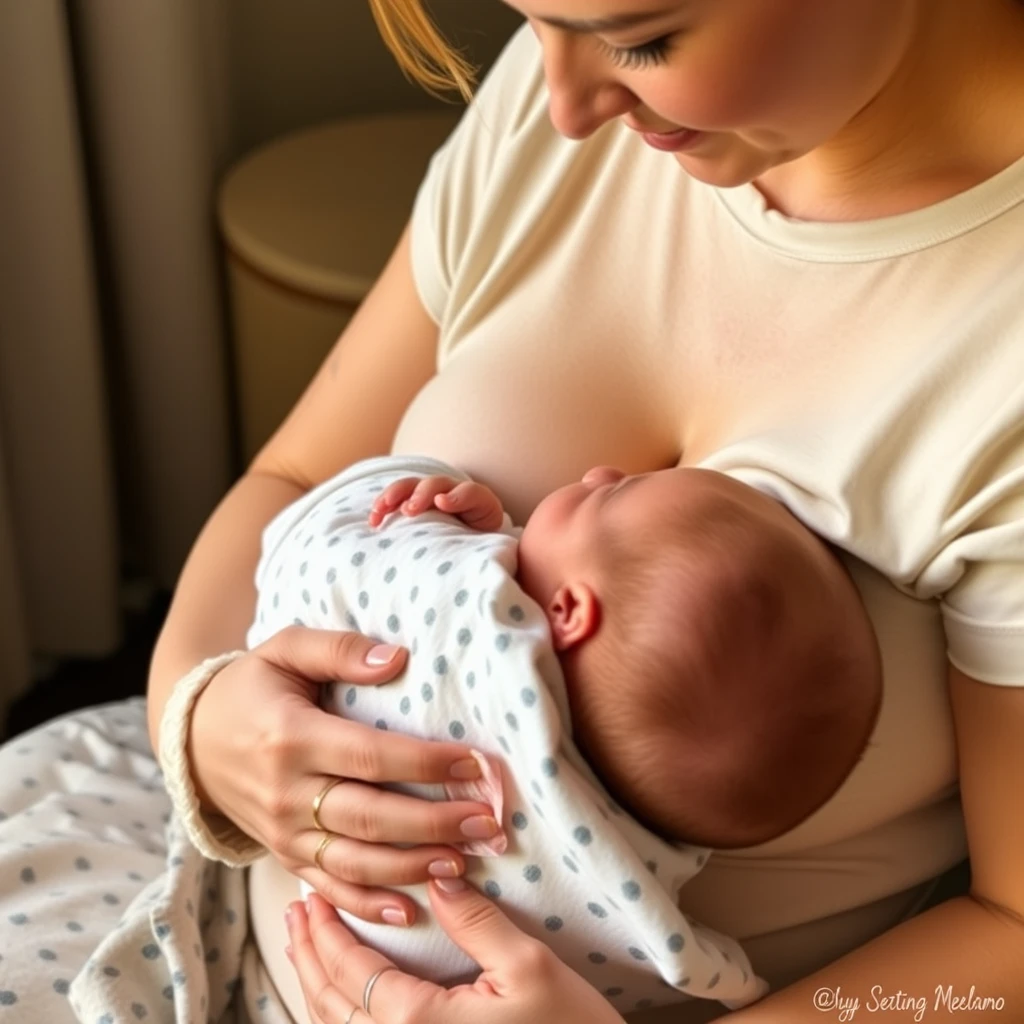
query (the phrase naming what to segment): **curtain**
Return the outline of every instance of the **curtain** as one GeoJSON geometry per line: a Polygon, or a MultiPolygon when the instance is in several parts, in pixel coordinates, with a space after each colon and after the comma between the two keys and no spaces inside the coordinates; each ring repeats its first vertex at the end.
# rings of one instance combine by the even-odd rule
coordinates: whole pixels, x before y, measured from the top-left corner
{"type": "Polygon", "coordinates": [[[78,0],[17,0],[0,4],[0,714],[29,681],[30,656],[95,656],[111,652],[121,640],[120,585],[126,571],[170,588],[201,524],[230,482],[232,470],[223,310],[214,205],[215,185],[226,159],[223,4],[199,0],[78,0]]]}
{"type": "MultiPolygon", "coordinates": [[[[341,116],[432,107],[435,101],[405,81],[382,44],[364,0],[0,0],[0,724],[9,701],[27,686],[34,657],[103,656],[120,644],[122,595],[137,591],[136,581],[170,590],[192,541],[238,467],[232,432],[224,276],[215,217],[217,184],[232,161],[255,146],[293,130],[341,116]]],[[[434,0],[440,23],[485,69],[520,21],[505,5],[434,0]]]]}

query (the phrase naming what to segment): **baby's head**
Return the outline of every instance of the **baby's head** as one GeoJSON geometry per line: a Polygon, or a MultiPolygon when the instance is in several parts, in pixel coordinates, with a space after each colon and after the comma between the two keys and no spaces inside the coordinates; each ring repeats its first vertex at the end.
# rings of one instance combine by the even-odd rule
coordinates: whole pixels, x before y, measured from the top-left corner
{"type": "Polygon", "coordinates": [[[545,608],[566,679],[576,742],[613,796],[663,837],[722,849],[755,845],[790,830],[828,800],[860,759],[876,719],[881,699],[881,667],[876,640],[857,590],[834,553],[778,502],[727,476],[703,469],[677,468],[632,477],[601,467],[546,497],[528,520],[519,545],[519,583],[545,608]]]}

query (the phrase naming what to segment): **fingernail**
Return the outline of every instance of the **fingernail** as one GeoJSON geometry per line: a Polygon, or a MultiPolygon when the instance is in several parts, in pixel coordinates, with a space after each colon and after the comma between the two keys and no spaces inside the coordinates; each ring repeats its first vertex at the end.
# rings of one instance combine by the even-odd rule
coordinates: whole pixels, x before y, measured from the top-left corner
{"type": "Polygon", "coordinates": [[[400,649],[400,648],[394,645],[386,644],[372,647],[365,656],[365,660],[367,664],[376,666],[389,664],[395,657],[400,649]]]}
{"type": "Polygon", "coordinates": [[[392,925],[407,926],[409,922],[406,913],[401,909],[390,907],[386,907],[381,912],[381,917],[384,922],[392,925]]]}
{"type": "Polygon", "coordinates": [[[498,823],[493,817],[480,815],[467,818],[461,823],[460,828],[461,833],[469,838],[486,839],[494,837],[499,831],[498,823]]]}
{"type": "Polygon", "coordinates": [[[312,914],[312,906],[311,897],[307,896],[304,902],[307,916],[312,914]]]}
{"type": "Polygon", "coordinates": [[[285,909],[284,915],[287,929],[290,931],[293,923],[293,919],[292,910],[290,906],[285,909]]]}
{"type": "Polygon", "coordinates": [[[442,892],[449,894],[456,894],[464,891],[467,887],[467,883],[460,878],[454,878],[450,879],[436,879],[435,884],[442,892]]]}
{"type": "Polygon", "coordinates": [[[293,953],[291,945],[286,945],[285,950],[286,955],[288,956],[289,960],[293,960],[293,953]]]}
{"type": "Polygon", "coordinates": [[[454,762],[450,769],[450,776],[455,779],[464,780],[471,780],[480,778],[482,773],[479,763],[475,759],[470,758],[454,762]]]}
{"type": "Polygon", "coordinates": [[[439,859],[431,862],[428,866],[428,873],[435,878],[450,878],[457,877],[461,874],[458,865],[454,860],[439,859]]]}

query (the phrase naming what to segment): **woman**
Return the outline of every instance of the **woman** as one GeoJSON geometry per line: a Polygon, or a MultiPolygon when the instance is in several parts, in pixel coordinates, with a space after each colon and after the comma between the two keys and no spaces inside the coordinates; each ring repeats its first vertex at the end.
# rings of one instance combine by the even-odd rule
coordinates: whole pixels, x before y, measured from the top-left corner
{"type": "MultiPolygon", "coordinates": [[[[884,652],[886,698],[872,747],[836,798],[786,837],[758,849],[714,858],[682,894],[684,911],[741,939],[775,993],[727,1018],[743,1024],[850,1018],[857,1008],[918,1020],[920,999],[983,1023],[1024,1013],[1024,824],[1015,809],[1024,778],[1024,608],[1019,567],[1024,555],[1024,373],[1019,246],[1024,218],[1024,4],[1000,0],[651,0],[513,0],[530,25],[514,38],[451,141],[434,161],[408,228],[380,280],[301,401],[206,525],[186,565],[152,664],[148,715],[155,744],[169,694],[187,674],[196,701],[182,741],[216,849],[239,860],[261,845],[272,852],[250,870],[250,911],[259,954],[290,1012],[318,1023],[615,1020],[603,1000],[456,879],[432,885],[434,910],[486,971],[475,985],[446,994],[406,976],[354,941],[317,900],[290,906],[290,944],[302,990],[279,952],[288,940],[280,915],[297,894],[296,874],[357,916],[401,926],[414,920],[415,905],[387,888],[464,866],[447,844],[494,826],[482,805],[427,804],[374,789],[382,781],[442,781],[467,755],[457,744],[426,744],[329,718],[313,706],[320,681],[383,682],[401,670],[402,652],[383,651],[367,666],[370,638],[291,629],[251,653],[194,666],[241,645],[253,606],[252,579],[263,524],[318,481],[370,453],[426,450],[489,483],[518,521],[549,491],[599,462],[638,472],[685,462],[732,473],[781,499],[813,529],[847,552],[884,652]],[[925,911],[936,878],[970,852],[971,891],[925,911]]],[[[372,0],[386,36],[413,69],[417,45],[453,71],[415,0],[372,0]]],[[[688,1024],[716,1010],[709,1004],[686,1004],[647,1018],[688,1024]]]]}
{"type": "MultiPolygon", "coordinates": [[[[684,461],[733,472],[777,495],[818,532],[846,550],[876,624],[886,663],[887,702],[872,750],[833,804],[787,838],[743,857],[717,857],[684,891],[684,909],[743,939],[778,993],[736,1020],[819,1019],[812,997],[819,987],[869,1000],[901,992],[933,998],[938,985],[1024,1004],[1024,989],[1009,965],[1024,952],[1024,876],[1013,799],[1024,710],[1024,609],[1014,564],[1024,550],[1020,245],[1024,183],[1024,8],[1007,0],[865,0],[733,0],[635,5],[624,0],[514,0],[531,24],[510,46],[453,140],[434,163],[407,235],[357,323],[253,470],[305,486],[374,450],[425,450],[456,463],[493,486],[520,520],[544,493],[594,462],[640,471],[684,461]],[[973,871],[972,892],[901,924],[928,898],[930,879],[963,857],[965,835],[954,788],[959,774],[973,871]]],[[[301,836],[319,777],[291,783],[291,846],[249,811],[214,735],[249,679],[245,660],[226,670],[196,711],[196,771],[213,798],[309,880],[315,835],[301,836]]],[[[237,632],[170,658],[191,630],[176,607],[153,676],[169,683],[202,655],[237,643],[237,632]]],[[[416,35],[417,3],[376,3],[397,48],[416,35]]],[[[370,790],[336,788],[334,831],[350,835],[370,790]]],[[[334,863],[377,887],[398,879],[372,869],[368,848],[352,845],[334,863]]],[[[335,902],[370,916],[389,904],[380,887],[355,893],[320,887],[335,902]]],[[[287,899],[266,861],[254,876],[253,907],[287,899]]],[[[454,839],[433,808],[435,831],[378,825],[383,839],[454,839]]],[[[399,768],[353,771],[342,748],[332,771],[357,778],[410,777],[399,768]]],[[[199,619],[221,595],[205,581],[184,588],[199,619]]],[[[362,977],[339,990],[357,1004],[362,977]]]]}

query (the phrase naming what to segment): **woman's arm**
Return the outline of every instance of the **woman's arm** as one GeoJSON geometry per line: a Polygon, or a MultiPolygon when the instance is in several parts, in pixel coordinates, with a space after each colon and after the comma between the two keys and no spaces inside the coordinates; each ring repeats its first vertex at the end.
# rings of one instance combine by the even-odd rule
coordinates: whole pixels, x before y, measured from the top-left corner
{"type": "Polygon", "coordinates": [[[319,482],[362,458],[389,452],[400,419],[411,400],[434,373],[438,330],[419,300],[412,278],[408,227],[383,273],[290,415],[208,520],[186,562],[151,663],[148,698],[149,731],[156,750],[159,723],[171,686],[206,657],[241,647],[255,607],[254,577],[263,529],[274,515],[319,482]]]}
{"type": "Polygon", "coordinates": [[[970,894],[947,901],[902,924],[818,972],[752,1007],[727,1017],[736,1024],[799,1024],[803,1022],[882,1020],[887,1022],[956,1019],[981,1024],[1024,1020],[1024,815],[1021,810],[1024,787],[1024,687],[1005,687],[980,682],[950,668],[950,690],[958,747],[961,793],[973,876],[970,894]]]}
{"type": "MultiPolygon", "coordinates": [[[[368,920],[410,924],[417,908],[409,896],[386,887],[425,881],[430,875],[462,873],[465,863],[453,844],[499,829],[489,806],[471,801],[430,802],[399,794],[380,795],[380,783],[439,783],[478,776],[479,768],[465,744],[430,742],[344,720],[318,708],[319,685],[340,679],[369,686],[392,680],[405,664],[404,651],[382,664],[367,660],[376,640],[355,633],[290,627],[219,670],[197,699],[184,732],[189,775],[205,811],[218,813],[338,906],[368,920]],[[346,784],[333,786],[312,818],[313,799],[338,777],[346,784]],[[320,827],[336,836],[327,852],[320,827]]],[[[378,282],[291,414],[211,517],[187,559],[150,670],[149,724],[155,747],[168,695],[177,680],[208,656],[240,648],[255,607],[254,575],[263,529],[274,514],[312,486],[357,460],[388,452],[404,409],[434,372],[438,331],[420,302],[413,283],[407,230],[378,282]]],[[[240,841],[213,816],[222,844],[241,851],[240,841]]]]}

